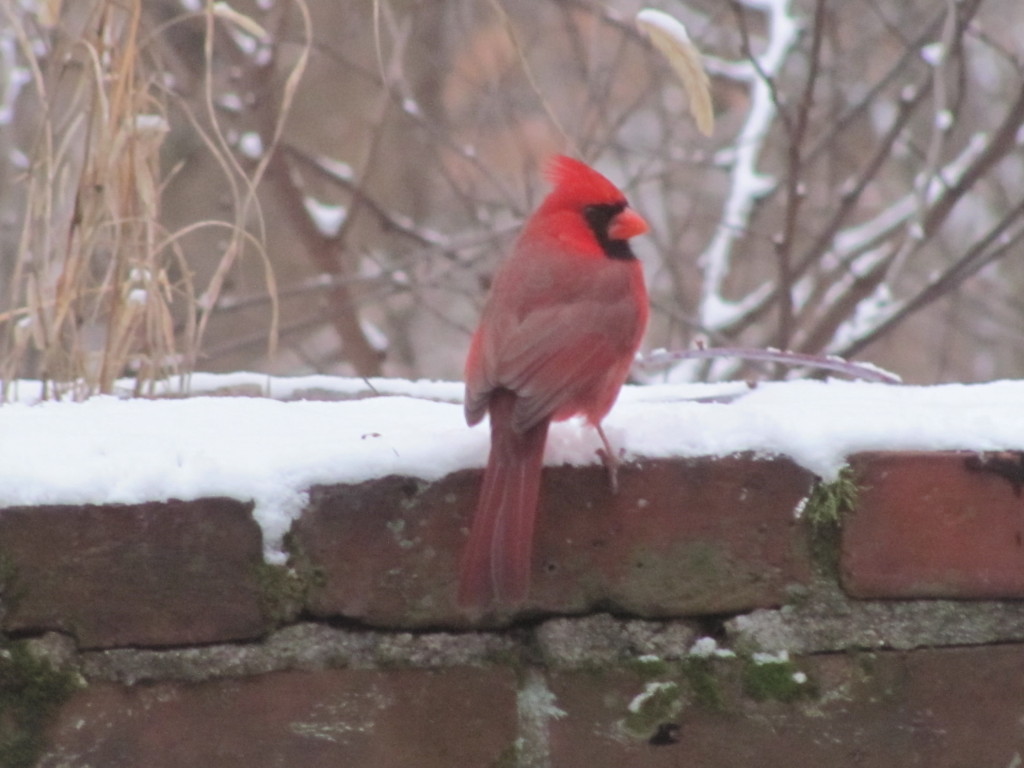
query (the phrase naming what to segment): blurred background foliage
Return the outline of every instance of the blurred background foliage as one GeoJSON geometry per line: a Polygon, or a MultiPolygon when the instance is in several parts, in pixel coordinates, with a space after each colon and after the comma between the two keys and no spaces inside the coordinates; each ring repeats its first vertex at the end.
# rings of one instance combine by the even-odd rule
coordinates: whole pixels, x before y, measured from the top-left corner
{"type": "MultiPolygon", "coordinates": [[[[234,0],[0,0],[0,379],[40,378],[82,394],[111,391],[128,377],[139,394],[160,376],[197,370],[456,378],[492,272],[521,221],[546,191],[540,168],[553,152],[579,155],[617,182],[653,227],[637,245],[649,281],[653,312],[645,350],[708,346],[774,347],[869,360],[917,383],[1020,377],[1024,369],[1024,5],[1015,0],[661,0],[652,5],[685,23],[710,72],[717,126],[710,140],[696,131],[681,84],[632,21],[644,4],[627,0],[234,0]]],[[[778,376],[781,370],[723,359],[642,374],[646,381],[778,376]]]]}

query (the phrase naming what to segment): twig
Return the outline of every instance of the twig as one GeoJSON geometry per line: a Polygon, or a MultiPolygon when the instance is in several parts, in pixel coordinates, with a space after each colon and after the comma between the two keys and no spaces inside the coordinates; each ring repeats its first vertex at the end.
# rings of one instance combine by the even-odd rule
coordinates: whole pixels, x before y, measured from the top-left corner
{"type": "Polygon", "coordinates": [[[304,151],[290,144],[282,143],[282,149],[290,159],[320,175],[347,192],[373,215],[384,229],[403,236],[424,247],[435,248],[450,256],[454,252],[450,244],[436,232],[415,226],[412,222],[391,212],[367,193],[365,189],[352,178],[338,173],[323,159],[313,157],[304,151]]]}
{"type": "MultiPolygon", "coordinates": [[[[811,243],[791,265],[791,281],[800,279],[832,249],[842,226],[857,208],[865,191],[889,159],[899,138],[933,86],[934,69],[930,66],[918,84],[902,89],[896,116],[869,159],[852,179],[842,185],[839,201],[833,213],[820,228],[811,243]]],[[[844,125],[866,109],[870,98],[876,95],[912,62],[920,58],[920,48],[935,36],[935,30],[948,18],[944,8],[925,28],[923,32],[907,43],[908,49],[900,59],[854,108],[845,113],[805,156],[804,163],[812,162],[827,148],[844,125]]],[[[743,299],[734,304],[730,322],[720,325],[719,330],[733,337],[762,318],[767,311],[783,300],[784,284],[780,281],[773,284],[764,284],[743,299]]],[[[982,1],[971,0],[959,8],[956,27],[957,37],[963,34],[982,1]]],[[[828,288],[828,283],[816,280],[796,322],[797,327],[803,326],[814,305],[813,300],[828,288]]],[[[777,191],[777,187],[765,195],[765,201],[777,191]]]]}
{"type": "Polygon", "coordinates": [[[512,44],[519,60],[521,69],[526,77],[531,89],[541,105],[552,124],[565,141],[568,147],[575,148],[575,143],[573,139],[566,131],[540,87],[528,62],[527,57],[514,26],[502,4],[502,0],[489,0],[512,44]]]}
{"type": "Polygon", "coordinates": [[[729,194],[714,236],[698,260],[704,271],[704,283],[700,305],[701,322],[705,327],[719,329],[732,323],[738,311],[745,309],[723,298],[722,290],[729,271],[733,246],[738,238],[747,230],[755,203],[775,185],[775,180],[764,176],[757,170],[760,153],[777,112],[777,101],[772,80],[792,51],[798,39],[798,28],[790,13],[790,0],[764,0],[761,6],[768,16],[769,36],[767,49],[759,56],[751,56],[751,62],[759,76],[751,82],[751,103],[747,118],[736,140],[735,156],[730,174],[729,194]]]}
{"type": "Polygon", "coordinates": [[[918,294],[895,309],[881,322],[842,348],[841,354],[848,355],[856,354],[901,323],[910,316],[939,298],[947,295],[982,268],[1012,252],[1013,247],[1024,240],[1024,226],[1019,226],[1018,231],[1011,235],[1007,234],[1009,228],[1024,216],[1024,199],[1022,199],[996,225],[947,271],[924,287],[918,294]]]}
{"type": "Polygon", "coordinates": [[[851,362],[839,357],[814,355],[774,349],[764,349],[729,347],[721,348],[700,348],[677,351],[655,351],[638,362],[638,366],[644,370],[660,369],[684,360],[699,360],[732,358],[799,367],[833,371],[855,379],[892,384],[901,384],[900,376],[869,364],[851,362]]]}
{"type": "Polygon", "coordinates": [[[825,0],[817,0],[814,12],[813,29],[808,73],[794,119],[786,121],[788,137],[788,164],[786,180],[786,197],[783,232],[774,244],[778,262],[779,313],[777,343],[781,348],[790,344],[793,331],[794,315],[794,275],[792,267],[792,254],[801,205],[806,197],[806,190],[803,178],[803,146],[814,98],[814,93],[820,66],[822,40],[824,35],[825,0]]]}

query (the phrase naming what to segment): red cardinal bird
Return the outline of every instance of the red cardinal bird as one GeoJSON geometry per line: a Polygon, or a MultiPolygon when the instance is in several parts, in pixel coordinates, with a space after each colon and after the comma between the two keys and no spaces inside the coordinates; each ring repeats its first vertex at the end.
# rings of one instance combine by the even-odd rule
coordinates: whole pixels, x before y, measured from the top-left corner
{"type": "Polygon", "coordinates": [[[550,422],[581,415],[597,429],[605,445],[605,459],[614,470],[614,458],[599,423],[611,408],[630,369],[648,321],[648,305],[641,267],[627,241],[647,231],[647,222],[627,205],[626,197],[609,180],[580,161],[559,155],[550,162],[546,173],[555,187],[526,224],[510,255],[499,268],[467,357],[465,411],[467,423],[474,426],[489,412],[491,428],[491,448],[478,503],[461,566],[458,599],[460,606],[475,610],[524,602],[529,588],[534,527],[546,438],[550,422]]]}

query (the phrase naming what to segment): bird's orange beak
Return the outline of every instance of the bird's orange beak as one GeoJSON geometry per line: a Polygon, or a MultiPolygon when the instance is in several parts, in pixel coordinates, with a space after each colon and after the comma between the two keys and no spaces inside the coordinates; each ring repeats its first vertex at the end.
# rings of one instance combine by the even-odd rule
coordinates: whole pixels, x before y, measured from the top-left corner
{"type": "Polygon", "coordinates": [[[608,228],[608,235],[610,240],[627,240],[633,237],[646,233],[649,227],[645,219],[632,209],[627,207],[612,218],[608,228]]]}

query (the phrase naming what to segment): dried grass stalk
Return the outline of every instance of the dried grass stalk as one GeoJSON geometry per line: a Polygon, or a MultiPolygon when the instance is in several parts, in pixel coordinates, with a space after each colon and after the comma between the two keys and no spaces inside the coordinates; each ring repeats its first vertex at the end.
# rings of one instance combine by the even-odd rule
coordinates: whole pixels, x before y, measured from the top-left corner
{"type": "MultiPolygon", "coordinates": [[[[159,154],[168,130],[166,94],[160,83],[162,68],[143,47],[142,0],[84,0],[41,17],[2,4],[0,14],[15,34],[20,61],[30,76],[21,104],[21,116],[35,114],[37,123],[23,181],[26,192],[18,251],[0,311],[0,403],[8,397],[13,381],[26,377],[42,379],[47,396],[79,398],[114,391],[115,384],[134,377],[134,394],[146,394],[157,380],[182,373],[196,362],[201,334],[196,319],[204,314],[180,246],[181,233],[166,233],[160,222],[162,177],[159,154]]],[[[231,255],[223,258],[227,270],[240,243],[254,241],[246,232],[233,231],[231,255]]]]}

